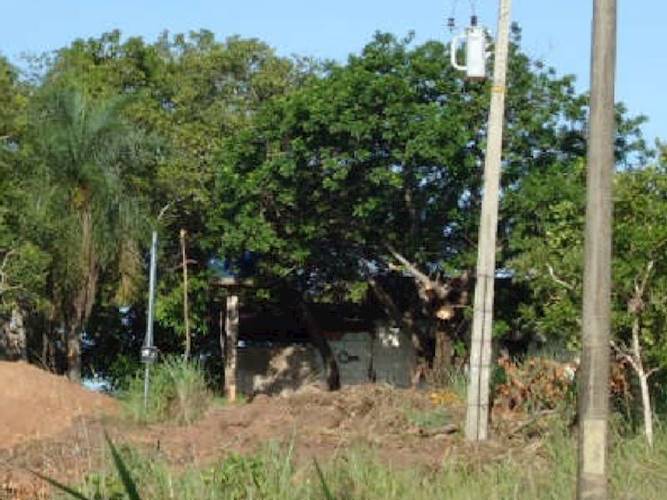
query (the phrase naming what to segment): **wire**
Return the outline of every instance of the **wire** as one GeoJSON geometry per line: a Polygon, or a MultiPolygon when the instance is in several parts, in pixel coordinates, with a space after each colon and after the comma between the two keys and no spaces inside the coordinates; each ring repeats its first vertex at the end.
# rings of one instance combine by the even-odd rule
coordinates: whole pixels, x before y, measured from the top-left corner
{"type": "Polygon", "coordinates": [[[454,18],[455,18],[457,5],[458,5],[458,0],[452,0],[452,4],[451,17],[454,18]]]}
{"type": "Polygon", "coordinates": [[[451,10],[451,14],[449,18],[447,20],[447,26],[449,30],[453,33],[455,31],[456,27],[456,7],[457,9],[458,0],[451,0],[452,7],[451,10]]]}

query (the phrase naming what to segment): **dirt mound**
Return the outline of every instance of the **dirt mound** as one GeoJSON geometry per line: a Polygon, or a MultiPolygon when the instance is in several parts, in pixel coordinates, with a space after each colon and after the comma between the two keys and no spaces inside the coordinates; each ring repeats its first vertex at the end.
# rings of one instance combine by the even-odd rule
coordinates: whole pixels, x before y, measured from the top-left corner
{"type": "MultiPolygon", "coordinates": [[[[115,410],[114,400],[87,391],[66,381],[25,365],[0,365],[0,394],[4,392],[5,402],[18,395],[25,406],[21,413],[9,414],[6,405],[0,406],[0,440],[20,441],[20,437],[7,433],[8,414],[11,427],[24,426],[31,419],[40,430],[31,432],[33,437],[47,436],[49,432],[56,432],[78,415],[85,418],[85,425],[74,425],[48,438],[17,444],[11,450],[0,447],[0,498],[25,499],[48,498],[48,487],[24,470],[35,470],[68,484],[78,484],[87,473],[101,467],[108,449],[103,437],[106,430],[117,445],[126,444],[145,455],[165,462],[178,471],[192,466],[204,467],[232,453],[251,454],[273,442],[289,445],[298,466],[312,466],[313,457],[322,463],[346,450],[371,451],[383,462],[392,467],[416,466],[436,470],[447,460],[472,453],[479,457],[479,449],[465,443],[461,432],[465,408],[461,397],[450,391],[431,392],[397,389],[381,384],[348,386],[339,391],[329,392],[309,386],[284,397],[257,396],[248,403],[214,405],[202,419],[190,425],[159,424],[147,426],[130,425],[121,419],[90,419],[90,412],[98,409],[107,412],[115,410]],[[48,417],[41,421],[50,397],[48,417]],[[68,404],[58,408],[58,402],[68,404]]],[[[535,453],[518,437],[511,440],[500,438],[484,446],[484,460],[500,460],[511,453],[514,458],[522,454],[533,461],[535,453]]]]}
{"type": "Polygon", "coordinates": [[[0,449],[10,448],[17,444],[32,440],[48,438],[59,434],[73,424],[75,419],[82,417],[97,416],[102,414],[115,413],[117,409],[117,403],[110,397],[89,391],[79,385],[71,383],[63,377],[57,376],[28,364],[20,362],[0,362],[0,449]]]}
{"type": "Polygon", "coordinates": [[[209,462],[230,452],[252,453],[272,442],[287,443],[294,448],[294,457],[298,462],[311,463],[313,457],[323,461],[345,449],[372,449],[377,451],[380,458],[393,466],[418,465],[436,466],[441,460],[448,440],[459,440],[462,408],[446,407],[433,403],[428,393],[411,390],[402,390],[380,385],[348,386],[334,393],[308,388],[286,397],[255,396],[251,403],[214,408],[200,421],[191,427],[155,426],[125,433],[119,437],[151,452],[158,450],[161,456],[176,465],[209,462]]]}

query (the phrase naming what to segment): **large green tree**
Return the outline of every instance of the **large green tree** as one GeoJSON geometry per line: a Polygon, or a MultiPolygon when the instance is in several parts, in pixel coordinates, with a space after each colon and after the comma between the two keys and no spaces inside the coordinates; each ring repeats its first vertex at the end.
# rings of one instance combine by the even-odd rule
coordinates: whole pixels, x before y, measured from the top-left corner
{"type": "Polygon", "coordinates": [[[31,92],[30,87],[20,80],[18,71],[4,59],[0,58],[0,136],[0,222],[0,358],[27,359],[29,341],[26,323],[27,312],[41,309],[45,306],[44,287],[49,256],[40,246],[33,229],[36,221],[34,206],[38,201],[30,188],[30,179],[26,167],[30,154],[21,148],[27,127],[27,110],[31,92]]]}
{"type": "MultiPolygon", "coordinates": [[[[209,228],[224,253],[238,254],[246,249],[265,255],[262,271],[300,293],[302,302],[362,300],[370,290],[394,320],[410,331],[423,355],[432,355],[434,340],[445,358],[451,357],[451,340],[461,333],[462,307],[466,305],[475,253],[489,90],[488,84],[467,82],[449,65],[446,46],[436,41],[414,46],[410,39],[400,40],[389,34],[377,34],[358,56],[351,56],[345,65],[328,64],[291,94],[273,99],[264,106],[250,125],[232,136],[222,153],[215,205],[211,206],[209,228]],[[415,293],[406,299],[386,277],[411,277],[415,293]]],[[[520,33],[515,27],[508,83],[507,125],[503,181],[506,192],[519,189],[528,174],[563,162],[569,165],[585,155],[586,97],[575,93],[573,77],[561,77],[519,51],[520,33]]],[[[636,126],[624,120],[622,154],[635,147],[636,126]]],[[[511,232],[511,220],[502,220],[502,234],[511,232]]]]}
{"type": "Polygon", "coordinates": [[[132,96],[132,100],[123,111],[128,120],[159,139],[158,155],[140,170],[133,173],[133,180],[150,201],[149,210],[154,218],[166,207],[160,226],[162,250],[160,268],[174,271],[161,273],[158,321],[166,327],[183,332],[180,281],[178,235],[182,228],[188,232],[191,266],[194,330],[205,331],[209,298],[205,265],[211,250],[204,245],[205,217],[210,206],[216,204],[212,189],[217,160],[226,138],[236,131],[243,128],[263,102],[297,85],[304,71],[294,62],[277,56],[269,46],[258,40],[233,37],[218,42],[210,31],[203,30],[185,35],[163,35],[153,44],[136,37],[123,40],[118,30],[95,38],[76,41],[59,52],[47,75],[47,82],[53,83],[73,81],[84,84],[90,95],[101,97],[123,94],[132,96]]]}

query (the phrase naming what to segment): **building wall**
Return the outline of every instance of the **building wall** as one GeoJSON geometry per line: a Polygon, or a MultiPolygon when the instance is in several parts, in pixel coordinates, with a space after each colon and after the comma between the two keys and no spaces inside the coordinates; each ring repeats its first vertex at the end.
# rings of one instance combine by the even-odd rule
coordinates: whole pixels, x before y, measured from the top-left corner
{"type": "Polygon", "coordinates": [[[416,352],[409,335],[402,332],[397,328],[382,325],[377,328],[374,346],[374,368],[377,381],[385,382],[397,387],[407,388],[411,386],[413,372],[416,365],[416,352]]]}
{"type": "MultiPolygon", "coordinates": [[[[371,382],[374,376],[376,382],[389,384],[399,387],[409,387],[416,358],[414,348],[408,335],[402,333],[399,329],[381,325],[376,328],[375,336],[365,332],[346,333],[328,341],[338,362],[342,385],[351,385],[371,382]]],[[[278,394],[294,391],[305,385],[322,381],[323,365],[318,352],[309,344],[284,347],[273,347],[251,346],[239,349],[237,382],[241,392],[247,394],[257,393],[278,394]]]]}

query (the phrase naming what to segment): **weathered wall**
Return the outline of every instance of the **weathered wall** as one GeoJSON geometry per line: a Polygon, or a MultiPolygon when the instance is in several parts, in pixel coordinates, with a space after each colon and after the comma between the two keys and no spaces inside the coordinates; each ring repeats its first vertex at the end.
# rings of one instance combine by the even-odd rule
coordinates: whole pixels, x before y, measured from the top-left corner
{"type": "Polygon", "coordinates": [[[239,349],[237,363],[237,385],[240,392],[246,394],[260,393],[273,394],[279,394],[296,390],[305,385],[320,381],[322,370],[320,358],[316,351],[309,345],[294,345],[287,347],[272,347],[252,346],[239,349]]]}
{"type": "MultiPolygon", "coordinates": [[[[367,333],[352,333],[344,334],[329,342],[338,362],[342,385],[349,385],[365,383],[372,381],[388,383],[398,387],[409,387],[415,363],[415,352],[409,337],[395,328],[379,325],[374,335],[367,333]]],[[[294,345],[286,348],[253,346],[239,349],[237,382],[240,391],[245,394],[258,393],[278,394],[296,390],[304,385],[321,381],[322,366],[321,357],[311,345],[294,345]]]]}

